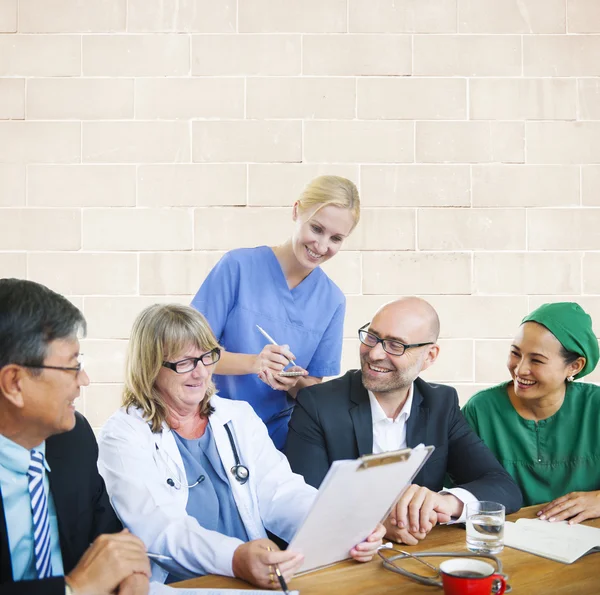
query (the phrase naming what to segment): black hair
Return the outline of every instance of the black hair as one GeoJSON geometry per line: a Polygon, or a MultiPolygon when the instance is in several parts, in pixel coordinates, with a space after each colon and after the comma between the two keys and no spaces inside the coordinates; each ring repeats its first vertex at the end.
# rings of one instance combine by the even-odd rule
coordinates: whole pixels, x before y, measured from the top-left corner
{"type": "Polygon", "coordinates": [[[573,363],[582,356],[580,354],[567,350],[561,343],[561,350],[560,354],[564,361],[565,365],[569,365],[573,363]]]}
{"type": "Polygon", "coordinates": [[[54,340],[75,337],[80,330],[85,335],[86,325],[82,312],[61,295],[36,282],[11,278],[0,279],[0,369],[8,364],[31,365],[31,366],[42,365],[47,354],[48,345],[54,340]]]}

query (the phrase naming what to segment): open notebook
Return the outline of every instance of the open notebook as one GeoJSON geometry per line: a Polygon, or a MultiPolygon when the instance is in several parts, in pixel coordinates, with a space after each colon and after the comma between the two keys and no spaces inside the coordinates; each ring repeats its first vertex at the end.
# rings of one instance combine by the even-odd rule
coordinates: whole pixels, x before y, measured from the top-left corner
{"type": "Polygon", "coordinates": [[[536,519],[520,519],[515,522],[505,522],[504,541],[506,546],[521,550],[560,562],[570,564],[582,556],[593,551],[600,551],[600,529],[579,524],[570,526],[566,521],[553,523],[536,519]]]}

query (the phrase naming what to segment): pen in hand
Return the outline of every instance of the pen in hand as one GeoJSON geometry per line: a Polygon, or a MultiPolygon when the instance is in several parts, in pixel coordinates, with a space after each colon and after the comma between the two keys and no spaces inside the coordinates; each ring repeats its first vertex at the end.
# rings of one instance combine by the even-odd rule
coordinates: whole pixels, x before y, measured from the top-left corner
{"type": "MultiPolygon", "coordinates": [[[[280,571],[279,566],[277,564],[273,565],[273,566],[281,588],[285,595],[289,595],[289,591],[285,580],[280,571]]],[[[268,551],[273,551],[271,547],[267,547],[268,551]]]]}
{"type": "MultiPolygon", "coordinates": [[[[270,344],[274,345],[278,345],[274,339],[263,329],[258,325],[256,325],[256,326],[259,331],[267,340],[270,344]]],[[[289,360],[289,361],[292,366],[296,366],[296,364],[294,360],[289,360]]]]}

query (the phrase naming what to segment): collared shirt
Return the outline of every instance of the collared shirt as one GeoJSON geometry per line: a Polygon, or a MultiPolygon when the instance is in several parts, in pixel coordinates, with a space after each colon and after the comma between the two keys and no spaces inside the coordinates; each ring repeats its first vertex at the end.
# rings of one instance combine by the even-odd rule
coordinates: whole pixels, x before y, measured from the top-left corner
{"type": "MultiPolygon", "coordinates": [[[[27,472],[30,466],[31,452],[0,434],[0,482],[11,560],[14,581],[37,579],[35,563],[33,532],[33,522],[27,472]]],[[[57,516],[52,495],[49,489],[48,474],[51,470],[45,458],[45,441],[34,449],[44,454],[45,471],[44,476],[44,488],[48,502],[51,545],[51,557],[53,576],[63,576],[63,564],[60,546],[57,516]]]]}
{"type": "Polygon", "coordinates": [[[406,401],[398,415],[393,419],[389,418],[384,411],[373,393],[368,391],[371,409],[373,424],[373,453],[376,454],[407,448],[406,436],[407,424],[410,414],[413,400],[414,388],[414,384],[411,384],[406,401]]]}
{"type": "MultiPolygon", "coordinates": [[[[414,393],[414,382],[409,389],[407,398],[401,410],[394,419],[388,417],[372,392],[368,391],[371,409],[373,426],[373,453],[377,454],[407,448],[407,424],[411,411],[414,393]]],[[[462,488],[449,488],[441,491],[440,494],[452,494],[464,503],[463,510],[461,516],[453,522],[464,522],[466,517],[466,505],[470,502],[474,502],[478,499],[470,492],[462,488]]]]}

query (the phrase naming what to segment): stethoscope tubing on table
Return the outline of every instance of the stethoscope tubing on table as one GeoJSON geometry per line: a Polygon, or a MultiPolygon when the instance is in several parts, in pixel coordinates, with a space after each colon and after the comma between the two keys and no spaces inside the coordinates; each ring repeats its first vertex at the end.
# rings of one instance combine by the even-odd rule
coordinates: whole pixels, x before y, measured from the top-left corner
{"type": "MultiPolygon", "coordinates": [[[[420,558],[431,557],[456,558],[456,557],[479,558],[484,558],[494,560],[497,569],[495,573],[502,574],[502,563],[500,559],[491,554],[468,552],[420,552],[413,554],[386,544],[378,549],[378,554],[383,562],[383,566],[387,569],[425,585],[442,587],[441,581],[437,580],[440,575],[440,569],[420,558]],[[437,573],[434,577],[428,577],[417,574],[398,567],[393,562],[408,559],[415,559],[419,562],[429,567],[437,573]],[[401,552],[393,556],[385,556],[384,551],[388,551],[401,552]]],[[[511,589],[507,583],[506,593],[510,592],[511,589]]]]}
{"type": "MultiPolygon", "coordinates": [[[[235,479],[243,486],[248,480],[250,473],[248,467],[242,464],[235,443],[232,432],[227,422],[224,426],[233,452],[235,465],[230,470],[235,479]]],[[[205,479],[205,475],[200,475],[196,481],[190,485],[185,484],[179,479],[175,479],[172,477],[167,477],[166,483],[171,487],[178,490],[185,486],[190,489],[202,483],[205,479]]],[[[155,441],[155,451],[163,461],[169,473],[171,475],[173,471],[168,460],[163,458],[163,452],[155,441]]],[[[175,463],[177,470],[177,476],[181,475],[179,468],[175,463]]],[[[171,457],[165,452],[166,457],[171,457]]]]}

